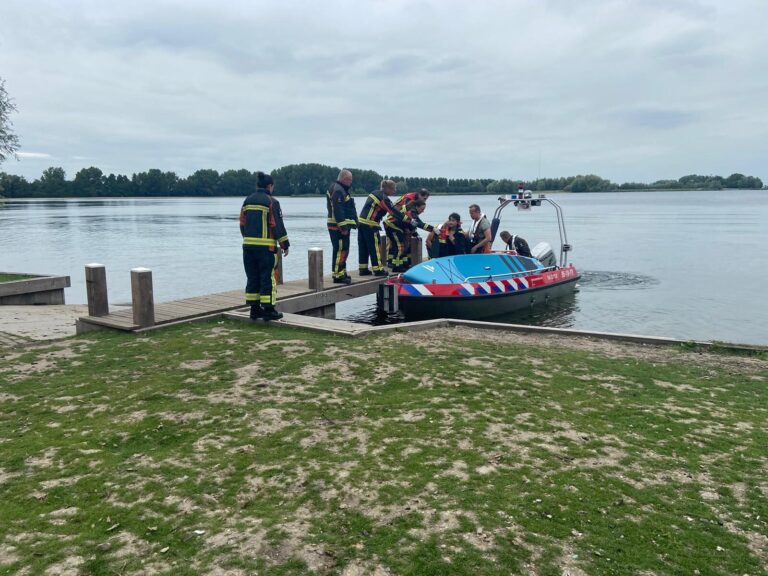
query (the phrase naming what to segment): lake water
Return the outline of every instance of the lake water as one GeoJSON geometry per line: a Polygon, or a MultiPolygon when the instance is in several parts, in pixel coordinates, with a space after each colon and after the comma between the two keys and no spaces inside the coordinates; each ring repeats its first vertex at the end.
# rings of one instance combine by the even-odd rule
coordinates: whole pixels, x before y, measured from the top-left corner
{"type": "MultiPolygon", "coordinates": [[[[765,252],[768,241],[768,191],[727,191],[723,192],[661,192],[549,195],[563,207],[569,242],[574,246],[569,259],[583,275],[577,294],[539,311],[514,315],[509,321],[590,330],[761,344],[768,344],[768,306],[765,296],[768,273],[765,252]]],[[[199,198],[36,200],[7,200],[0,203],[0,271],[71,275],[72,287],[66,290],[67,303],[86,303],[84,264],[95,262],[106,264],[110,304],[130,303],[130,269],[141,266],[152,269],[156,302],[241,288],[244,284],[237,216],[243,198],[199,198]]],[[[325,227],[325,198],[280,198],[292,246],[283,268],[287,280],[307,277],[307,248],[323,247],[326,272],[330,272],[330,244],[325,227]]],[[[526,238],[531,246],[543,240],[559,246],[554,209],[546,205],[523,214],[510,206],[504,212],[501,227],[526,238]]],[[[498,201],[492,196],[432,196],[422,219],[436,225],[456,210],[468,222],[467,207],[477,202],[490,218],[498,201]]],[[[376,323],[374,296],[338,305],[337,317],[376,323]]],[[[357,268],[356,242],[353,238],[350,270],[357,268]]],[[[364,198],[356,198],[359,209],[364,198]]]]}

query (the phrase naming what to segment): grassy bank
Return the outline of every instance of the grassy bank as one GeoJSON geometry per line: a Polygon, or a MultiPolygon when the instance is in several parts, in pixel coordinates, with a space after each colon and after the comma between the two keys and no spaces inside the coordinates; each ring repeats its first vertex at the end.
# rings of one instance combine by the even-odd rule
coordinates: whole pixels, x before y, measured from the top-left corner
{"type": "Polygon", "coordinates": [[[333,574],[354,575],[537,574],[764,574],[768,569],[767,359],[455,329],[349,340],[271,326],[216,322],[167,329],[141,337],[104,333],[0,353],[0,574],[333,574]]]}
{"type": "Polygon", "coordinates": [[[29,279],[34,277],[32,276],[21,274],[14,274],[0,273],[0,283],[10,282],[20,280],[24,280],[29,279]]]}

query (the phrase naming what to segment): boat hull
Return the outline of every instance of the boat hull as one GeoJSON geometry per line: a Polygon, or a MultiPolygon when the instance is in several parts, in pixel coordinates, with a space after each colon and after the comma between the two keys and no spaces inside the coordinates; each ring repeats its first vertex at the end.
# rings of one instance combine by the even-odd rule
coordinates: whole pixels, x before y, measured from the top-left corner
{"type": "Polygon", "coordinates": [[[495,281],[449,285],[429,284],[415,285],[397,281],[399,308],[407,320],[419,320],[437,318],[486,319],[545,304],[550,300],[572,294],[580,277],[573,265],[569,267],[517,278],[507,281],[495,281]]]}

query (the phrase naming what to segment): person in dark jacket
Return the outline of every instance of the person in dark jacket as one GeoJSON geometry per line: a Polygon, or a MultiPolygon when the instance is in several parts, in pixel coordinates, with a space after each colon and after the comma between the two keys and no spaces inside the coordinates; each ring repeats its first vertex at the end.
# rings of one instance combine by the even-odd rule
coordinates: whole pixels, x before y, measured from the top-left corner
{"type": "Polygon", "coordinates": [[[247,279],[245,294],[246,304],[250,306],[250,317],[253,321],[261,317],[265,320],[278,320],[284,315],[276,310],[276,281],[275,272],[278,260],[277,250],[281,249],[283,257],[288,255],[290,245],[285,227],[279,202],[272,197],[274,186],[272,176],[261,172],[257,172],[257,189],[246,198],[241,208],[239,221],[241,234],[243,238],[243,261],[247,279]]]}
{"type": "Polygon", "coordinates": [[[402,221],[402,215],[394,206],[388,197],[394,194],[396,190],[396,185],[394,181],[385,179],[381,182],[379,190],[374,191],[369,194],[358,218],[358,240],[359,272],[361,276],[373,275],[378,276],[386,276],[387,274],[383,264],[380,260],[379,249],[379,236],[382,218],[387,214],[402,221]],[[370,259],[371,268],[367,267],[370,259]]]}
{"type": "Polygon", "coordinates": [[[446,221],[440,228],[438,237],[439,247],[439,257],[466,253],[467,245],[466,235],[461,227],[461,216],[457,213],[451,213],[446,221]]]}
{"type": "Polygon", "coordinates": [[[344,169],[339,172],[338,178],[329,188],[326,194],[327,202],[327,226],[332,245],[332,275],[334,283],[351,284],[351,279],[346,270],[346,263],[349,251],[351,230],[357,227],[358,220],[354,200],[349,192],[353,179],[352,171],[344,169]]]}
{"type": "Polygon", "coordinates": [[[532,257],[531,251],[527,242],[524,238],[516,235],[511,235],[507,230],[500,232],[500,238],[506,245],[506,250],[515,250],[519,256],[532,257]]]}
{"type": "Polygon", "coordinates": [[[390,215],[385,218],[384,223],[388,241],[388,264],[394,273],[403,272],[410,267],[410,239],[419,227],[428,232],[432,232],[434,227],[423,222],[420,218],[420,214],[424,211],[426,204],[423,200],[416,200],[410,202],[401,209],[402,218],[399,219],[390,215]]]}

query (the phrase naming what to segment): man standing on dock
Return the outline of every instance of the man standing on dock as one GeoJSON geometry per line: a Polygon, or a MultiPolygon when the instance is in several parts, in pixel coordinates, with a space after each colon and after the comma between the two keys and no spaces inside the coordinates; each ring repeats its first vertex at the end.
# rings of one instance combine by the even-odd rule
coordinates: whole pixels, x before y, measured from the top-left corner
{"type": "Polygon", "coordinates": [[[346,263],[349,251],[351,230],[357,227],[357,213],[354,201],[349,191],[353,180],[352,172],[342,168],[336,181],[332,183],[327,192],[327,226],[332,245],[332,260],[333,264],[332,275],[334,283],[351,284],[351,278],[346,271],[346,263]]]}
{"type": "Polygon", "coordinates": [[[240,212],[240,229],[243,240],[243,261],[247,278],[246,295],[246,304],[250,305],[250,319],[255,320],[261,318],[265,320],[278,320],[284,315],[276,310],[276,281],[275,272],[278,260],[277,249],[281,250],[283,256],[288,256],[289,242],[282,218],[282,213],[279,202],[272,197],[274,187],[272,175],[257,172],[257,190],[245,199],[240,212]]]}

